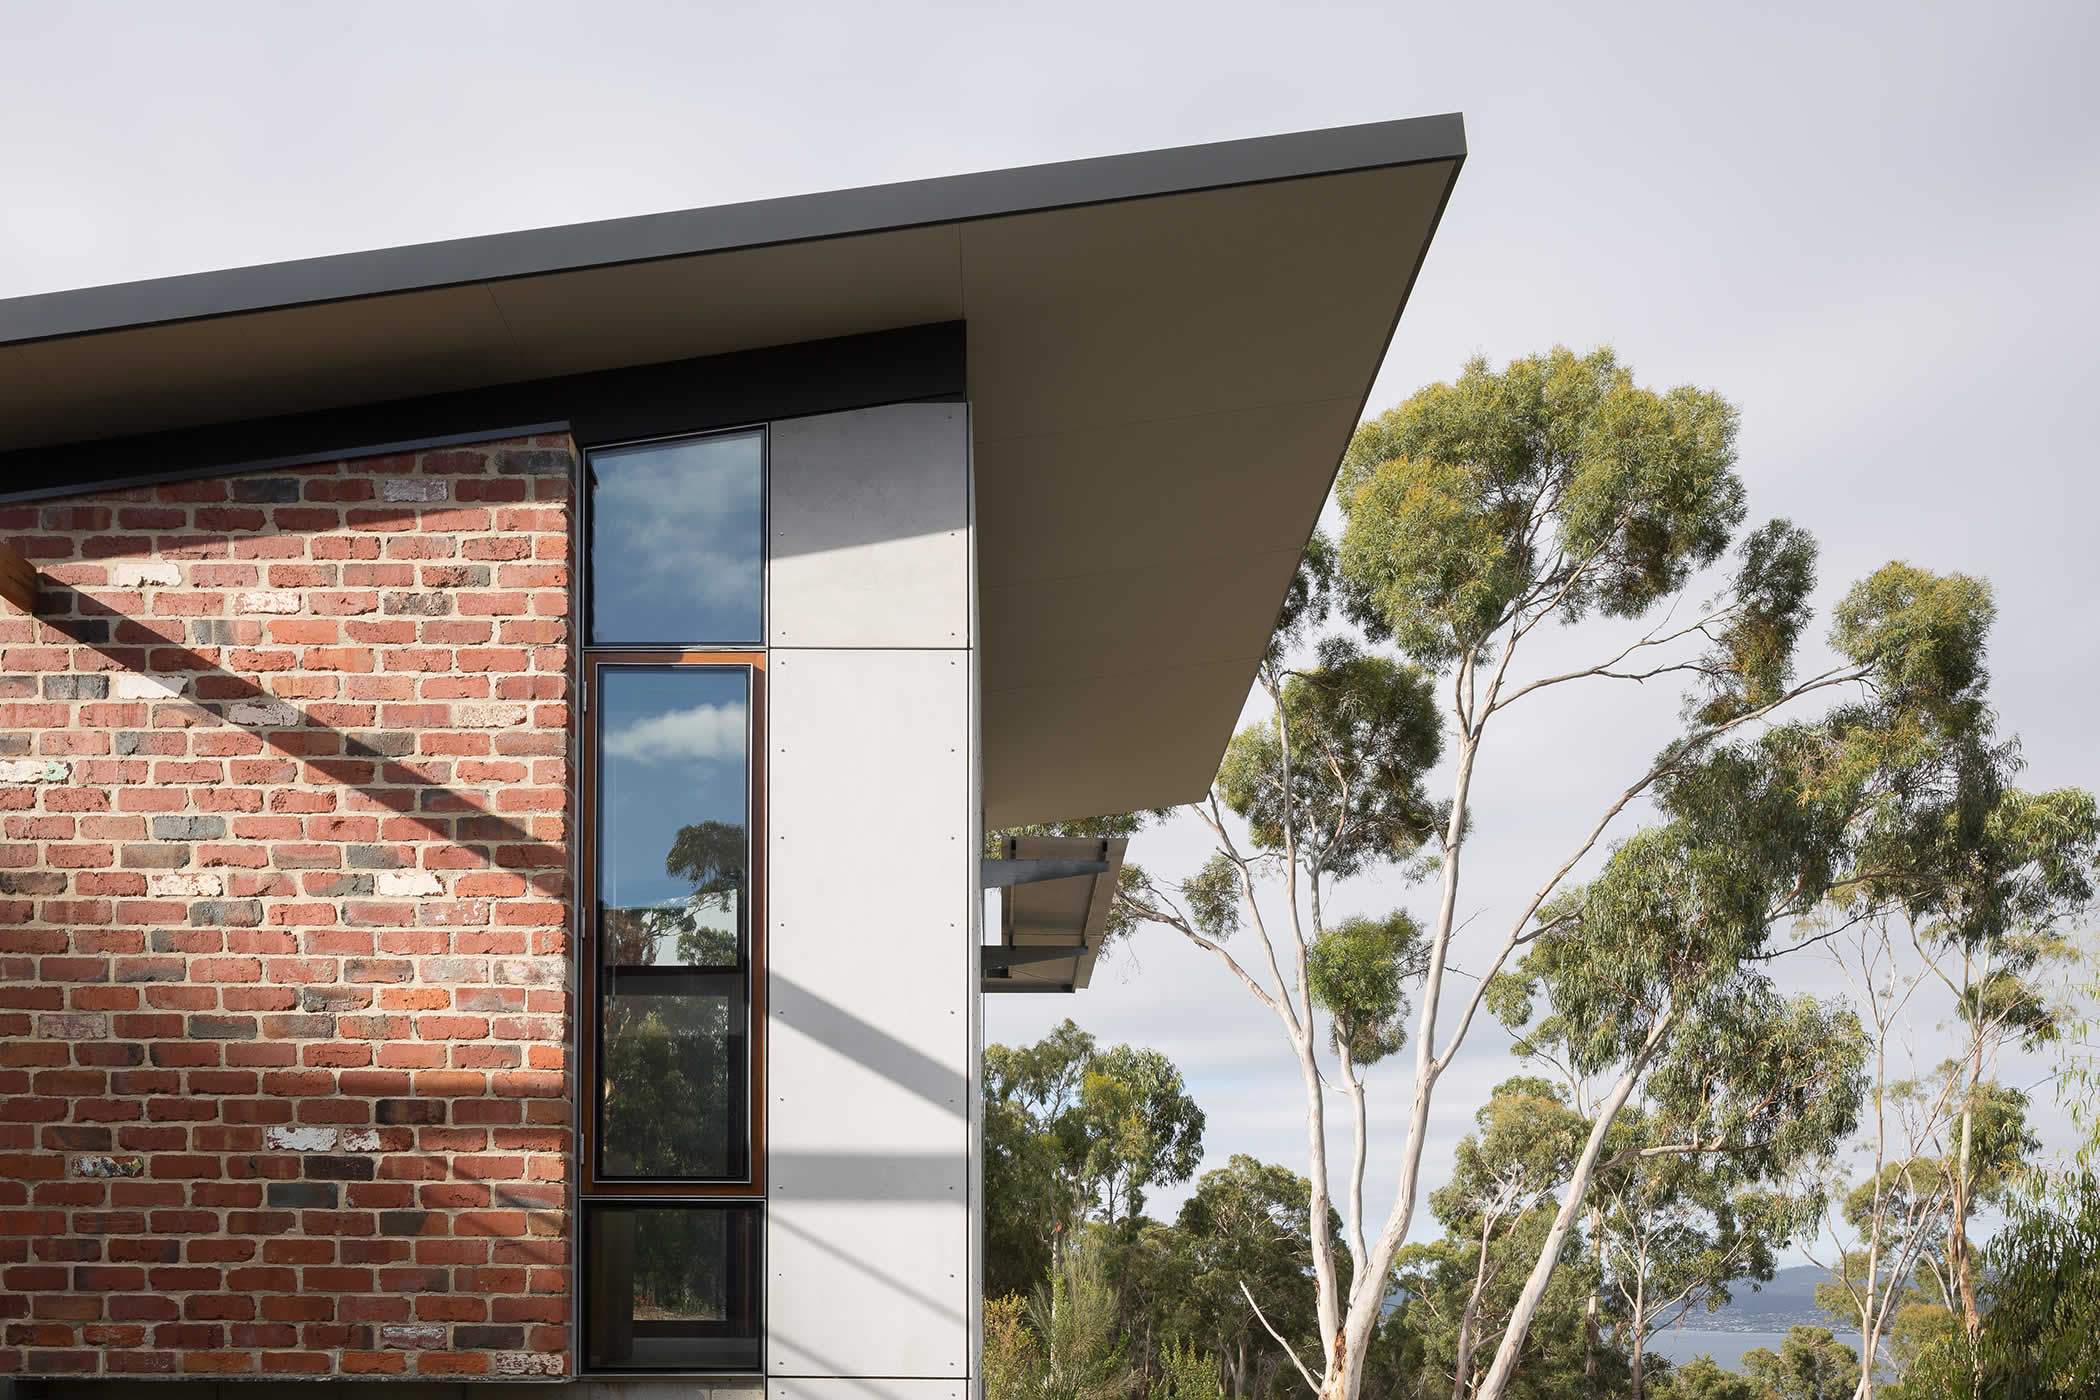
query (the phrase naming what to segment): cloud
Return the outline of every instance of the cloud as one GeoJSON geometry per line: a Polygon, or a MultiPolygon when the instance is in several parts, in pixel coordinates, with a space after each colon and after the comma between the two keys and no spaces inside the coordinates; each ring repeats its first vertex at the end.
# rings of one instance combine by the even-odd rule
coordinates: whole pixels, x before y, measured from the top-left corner
{"type": "Polygon", "coordinates": [[[597,459],[592,507],[605,540],[616,543],[620,570],[601,583],[668,591],[674,598],[708,604],[755,595],[758,583],[762,501],[758,449],[750,435],[696,438],[642,450],[605,453],[597,459]]]}
{"type": "Polygon", "coordinates": [[[647,761],[703,761],[741,756],[746,740],[746,713],[744,704],[734,702],[720,705],[702,705],[652,715],[619,727],[606,736],[602,750],[611,757],[647,761]]]}

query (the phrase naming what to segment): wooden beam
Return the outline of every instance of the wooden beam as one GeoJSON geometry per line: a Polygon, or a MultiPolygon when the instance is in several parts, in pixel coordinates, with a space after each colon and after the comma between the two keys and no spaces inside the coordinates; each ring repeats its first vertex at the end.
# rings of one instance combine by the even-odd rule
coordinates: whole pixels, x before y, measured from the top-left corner
{"type": "Polygon", "coordinates": [[[4,542],[0,542],[0,597],[26,613],[34,613],[38,581],[37,572],[28,560],[4,542]]]}

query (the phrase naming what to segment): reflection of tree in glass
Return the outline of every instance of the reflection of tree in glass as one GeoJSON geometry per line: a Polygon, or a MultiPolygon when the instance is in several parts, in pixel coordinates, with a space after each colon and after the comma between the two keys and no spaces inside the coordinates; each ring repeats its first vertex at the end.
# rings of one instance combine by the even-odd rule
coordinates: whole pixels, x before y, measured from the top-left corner
{"type": "Polygon", "coordinates": [[[606,998],[601,1053],[603,1088],[603,1164],[609,1175],[654,1177],[716,1177],[730,1175],[732,1076],[730,1037],[741,1030],[741,1016],[733,1021],[728,997],[630,995],[618,992],[606,998]]]}
{"type": "Polygon", "coordinates": [[[608,966],[644,966],[658,964],[657,951],[665,939],[674,939],[677,966],[734,966],[739,965],[746,849],[745,827],[741,824],[707,821],[679,828],[665,859],[666,874],[690,882],[693,891],[678,902],[655,906],[605,907],[601,909],[601,937],[608,966]]]}
{"type": "MultiPolygon", "coordinates": [[[[600,1063],[604,1171],[619,1176],[700,1177],[732,1175],[732,1081],[743,1066],[731,1064],[731,1038],[741,1034],[741,1004],[730,995],[646,994],[625,985],[615,970],[602,997],[600,1063]]],[[[665,859],[666,873],[691,883],[692,893],[681,902],[662,906],[601,909],[601,938],[608,968],[656,966],[665,940],[675,940],[675,966],[733,968],[740,966],[746,831],[741,824],[708,821],[680,828],[665,859]]]]}
{"type": "Polygon", "coordinates": [[[639,1212],[635,1237],[634,1316],[637,1321],[722,1320],[725,1316],[727,1250],[724,1235],[729,1222],[721,1212],[705,1210],[656,1210],[639,1212]]]}

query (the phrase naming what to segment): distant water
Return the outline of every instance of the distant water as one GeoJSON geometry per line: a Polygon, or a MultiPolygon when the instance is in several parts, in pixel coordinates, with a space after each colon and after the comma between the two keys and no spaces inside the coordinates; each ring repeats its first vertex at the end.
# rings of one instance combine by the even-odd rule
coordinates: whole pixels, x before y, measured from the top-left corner
{"type": "MultiPolygon", "coordinates": [[[[1741,1357],[1745,1352],[1762,1347],[1777,1353],[1786,1332],[1717,1331],[1686,1329],[1659,1332],[1649,1339],[1648,1350],[1666,1357],[1679,1365],[1701,1355],[1710,1355],[1717,1364],[1731,1371],[1742,1371],[1741,1357]]],[[[1863,1338],[1856,1332],[1834,1331],[1835,1339],[1860,1354],[1864,1347],[1863,1338]]]]}

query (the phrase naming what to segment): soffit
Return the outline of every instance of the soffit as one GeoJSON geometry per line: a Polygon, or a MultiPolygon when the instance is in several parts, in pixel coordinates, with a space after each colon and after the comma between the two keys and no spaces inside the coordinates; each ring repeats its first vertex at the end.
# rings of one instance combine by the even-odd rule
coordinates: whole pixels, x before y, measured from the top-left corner
{"type": "Polygon", "coordinates": [[[263,418],[953,320],[966,321],[978,531],[986,820],[997,827],[1193,800],[1203,793],[1239,712],[1299,551],[1311,530],[1464,155],[1458,119],[1431,118],[469,240],[0,303],[0,451],[263,418]]]}

